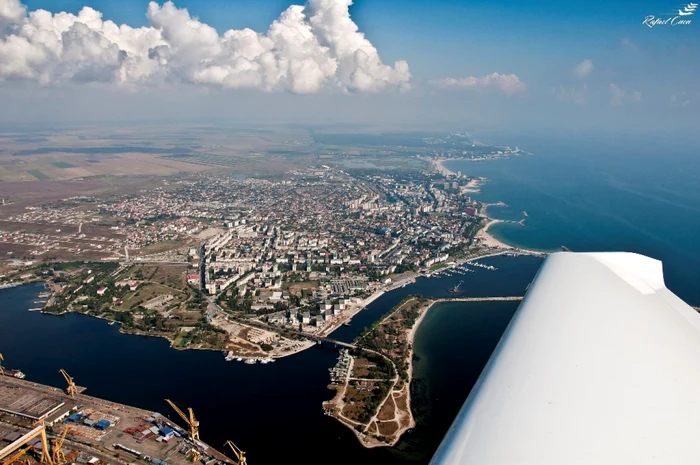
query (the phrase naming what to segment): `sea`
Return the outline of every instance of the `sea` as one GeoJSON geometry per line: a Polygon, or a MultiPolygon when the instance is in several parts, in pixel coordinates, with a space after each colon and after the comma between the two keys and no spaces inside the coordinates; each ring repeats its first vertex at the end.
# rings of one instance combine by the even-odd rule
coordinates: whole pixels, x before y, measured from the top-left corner
{"type": "MultiPolygon", "coordinates": [[[[365,449],[349,429],[322,413],[322,402],[331,398],[328,369],[335,364],[339,349],[327,343],[264,366],[225,361],[221,352],[199,350],[175,351],[165,339],[124,334],[104,321],[77,314],[54,316],[28,311],[44,287],[39,283],[0,291],[0,349],[6,366],[23,370],[29,380],[64,388],[59,369],[64,368],[92,395],[163,413],[178,421],[163,399],[169,398],[186,407],[192,407],[201,423],[201,439],[218,448],[229,438],[242,448],[251,464],[307,463],[312,464],[427,464],[464,401],[517,308],[517,301],[436,304],[425,317],[415,336],[414,378],[411,387],[417,427],[405,434],[395,448],[365,449]]],[[[575,251],[624,250],[642,253],[663,260],[667,286],[691,304],[700,305],[700,247],[694,243],[700,229],[700,185],[697,164],[690,151],[651,153],[647,147],[628,152],[626,145],[597,142],[545,141],[524,137],[511,141],[534,154],[489,162],[454,161],[446,164],[453,170],[490,179],[474,197],[486,202],[504,201],[509,206],[489,209],[490,216],[519,221],[527,211],[524,226],[513,224],[498,225],[491,230],[502,241],[528,248],[557,251],[563,245],[575,251]]],[[[475,268],[473,273],[425,278],[381,296],[331,336],[347,342],[408,295],[419,294],[429,297],[454,296],[447,291],[461,281],[460,296],[522,296],[542,262],[540,258],[499,256],[480,260],[498,270],[475,268]]]]}
{"type": "Polygon", "coordinates": [[[496,142],[519,147],[533,154],[492,161],[447,161],[444,166],[454,171],[490,179],[473,198],[490,203],[505,202],[508,207],[488,207],[488,215],[494,218],[517,221],[525,219],[524,225],[513,223],[499,223],[488,229],[496,238],[506,243],[525,248],[552,251],[561,250],[562,245],[573,251],[623,251],[640,253],[662,261],[667,287],[691,305],[700,306],[700,144],[661,139],[612,137],[555,139],[523,135],[516,135],[496,142]]]}

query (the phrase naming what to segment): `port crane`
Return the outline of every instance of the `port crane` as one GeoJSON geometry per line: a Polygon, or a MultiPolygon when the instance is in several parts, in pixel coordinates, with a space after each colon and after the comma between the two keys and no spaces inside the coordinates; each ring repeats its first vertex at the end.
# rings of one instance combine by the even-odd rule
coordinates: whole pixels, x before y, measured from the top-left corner
{"type": "Polygon", "coordinates": [[[51,449],[52,459],[55,465],[61,465],[67,462],[65,455],[62,449],[66,436],[70,431],[71,433],[71,428],[65,427],[62,432],[60,436],[51,440],[51,449]]]}
{"type": "Polygon", "coordinates": [[[189,427],[189,438],[194,441],[195,440],[199,440],[199,421],[195,417],[192,408],[188,408],[188,416],[180,409],[169,399],[165,399],[166,401],[187,424],[189,427]]]}
{"type": "Polygon", "coordinates": [[[77,387],[74,382],[73,378],[63,369],[60,369],[58,373],[62,374],[68,384],[67,389],[66,387],[66,392],[69,396],[74,397],[78,392],[77,387]]]}
{"type": "MultiPolygon", "coordinates": [[[[43,422],[10,444],[0,449],[0,464],[5,465],[10,463],[9,458],[15,456],[19,450],[30,446],[30,442],[37,438],[40,438],[42,449],[40,463],[47,465],[62,465],[54,463],[49,452],[49,446],[44,423],[43,422]]],[[[25,454],[23,453],[12,459],[13,461],[25,454]]]]}
{"type": "Polygon", "coordinates": [[[16,452],[5,459],[1,462],[1,465],[9,465],[21,458],[23,456],[32,449],[32,446],[26,446],[26,447],[18,449],[16,452]]]}
{"type": "Polygon", "coordinates": [[[245,452],[244,452],[239,448],[231,441],[227,440],[225,444],[226,445],[227,445],[231,448],[233,452],[236,457],[237,461],[236,465],[247,465],[246,457],[245,456],[245,452]]]}
{"type": "Polygon", "coordinates": [[[190,451],[190,458],[191,462],[195,463],[201,458],[201,454],[197,449],[193,448],[190,451]]]}

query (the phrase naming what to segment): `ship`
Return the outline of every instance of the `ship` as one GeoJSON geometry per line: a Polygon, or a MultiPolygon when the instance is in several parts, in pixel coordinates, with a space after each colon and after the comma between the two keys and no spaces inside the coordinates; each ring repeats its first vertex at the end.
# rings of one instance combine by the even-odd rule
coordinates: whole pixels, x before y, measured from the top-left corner
{"type": "Polygon", "coordinates": [[[14,377],[20,379],[24,379],[26,376],[23,372],[17,369],[5,369],[3,373],[5,376],[9,376],[14,377]]]}
{"type": "Polygon", "coordinates": [[[455,294],[459,292],[459,288],[463,282],[464,281],[460,280],[459,283],[448,291],[450,293],[455,294]]]}

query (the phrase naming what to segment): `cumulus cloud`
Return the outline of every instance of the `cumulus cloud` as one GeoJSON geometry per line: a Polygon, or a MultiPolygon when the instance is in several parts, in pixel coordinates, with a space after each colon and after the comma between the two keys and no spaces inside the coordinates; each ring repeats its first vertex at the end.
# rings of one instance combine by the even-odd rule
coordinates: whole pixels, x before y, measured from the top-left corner
{"type": "Polygon", "coordinates": [[[618,106],[627,103],[637,103],[642,101],[642,92],[638,91],[634,91],[629,93],[622,88],[613,83],[609,83],[610,99],[610,104],[614,106],[618,106]]]}
{"type": "Polygon", "coordinates": [[[393,66],[382,63],[377,50],[358,29],[348,12],[353,0],[309,0],[304,6],[292,5],[275,20],[264,34],[249,29],[229,30],[220,35],[211,27],[169,1],[161,5],[152,1],[147,8],[148,27],[135,28],[103,20],[100,11],[85,6],[77,15],[63,12],[53,14],[44,10],[29,11],[17,0],[0,0],[0,80],[30,80],[45,84],[53,84],[67,81],[108,82],[131,86],[147,85],[167,81],[174,81],[233,88],[256,88],[268,91],[287,90],[298,93],[313,93],[325,88],[337,88],[348,91],[373,91],[408,88],[411,75],[406,61],[396,61],[393,66]]]}
{"type": "Polygon", "coordinates": [[[589,101],[589,94],[588,87],[585,83],[581,88],[560,86],[552,89],[552,93],[559,102],[566,103],[570,103],[581,106],[587,105],[589,101]]]}
{"type": "Polygon", "coordinates": [[[584,79],[591,75],[595,67],[591,59],[585,59],[579,63],[574,69],[574,74],[578,79],[584,79]]]}
{"type": "Polygon", "coordinates": [[[621,105],[625,96],[625,91],[613,83],[609,83],[610,97],[610,104],[616,106],[621,105]]]}
{"type": "Polygon", "coordinates": [[[463,89],[496,89],[501,91],[508,95],[512,95],[523,92],[527,89],[526,85],[521,81],[517,75],[513,74],[500,74],[494,71],[494,73],[481,77],[470,76],[462,78],[444,78],[431,82],[440,87],[446,88],[463,89]]]}

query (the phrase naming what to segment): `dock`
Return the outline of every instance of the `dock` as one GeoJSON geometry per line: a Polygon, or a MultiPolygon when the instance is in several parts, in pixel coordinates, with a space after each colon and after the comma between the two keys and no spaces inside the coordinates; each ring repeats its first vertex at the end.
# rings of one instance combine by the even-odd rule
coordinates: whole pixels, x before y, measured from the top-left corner
{"type": "Polygon", "coordinates": [[[200,457],[198,461],[207,465],[234,465],[233,461],[221,452],[201,441],[191,441],[185,428],[173,422],[161,414],[79,393],[71,397],[60,389],[9,376],[0,376],[0,441],[11,442],[42,424],[49,428],[56,437],[66,428],[70,428],[63,447],[66,457],[73,457],[70,461],[109,464],[129,464],[136,463],[160,465],[192,465],[192,456],[200,457]]]}

